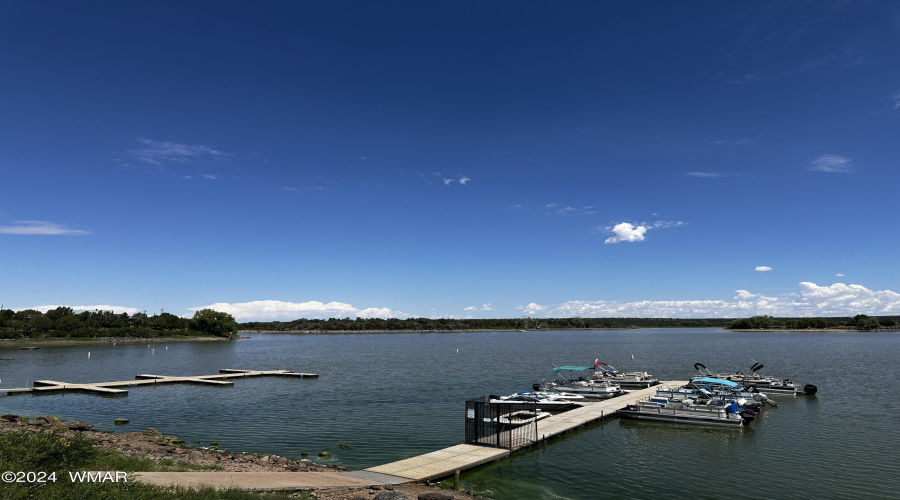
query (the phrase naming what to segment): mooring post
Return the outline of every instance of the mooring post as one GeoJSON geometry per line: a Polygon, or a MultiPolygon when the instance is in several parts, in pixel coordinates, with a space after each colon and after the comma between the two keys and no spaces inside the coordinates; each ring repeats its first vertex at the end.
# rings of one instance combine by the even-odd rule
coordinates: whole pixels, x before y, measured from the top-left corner
{"type": "Polygon", "coordinates": [[[458,490],[460,486],[460,471],[458,468],[454,473],[454,484],[453,488],[458,490]]]}

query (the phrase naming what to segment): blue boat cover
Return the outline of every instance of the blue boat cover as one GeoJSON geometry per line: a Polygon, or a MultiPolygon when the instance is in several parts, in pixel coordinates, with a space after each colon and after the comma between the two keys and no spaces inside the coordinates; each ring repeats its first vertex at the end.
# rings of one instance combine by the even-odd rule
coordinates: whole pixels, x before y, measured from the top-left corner
{"type": "Polygon", "coordinates": [[[701,378],[693,379],[692,382],[701,382],[718,384],[725,385],[731,387],[736,387],[740,384],[727,380],[707,377],[701,378]]]}
{"type": "Polygon", "coordinates": [[[553,368],[554,373],[555,372],[564,371],[580,371],[589,370],[590,368],[591,367],[583,366],[559,366],[553,368]]]}

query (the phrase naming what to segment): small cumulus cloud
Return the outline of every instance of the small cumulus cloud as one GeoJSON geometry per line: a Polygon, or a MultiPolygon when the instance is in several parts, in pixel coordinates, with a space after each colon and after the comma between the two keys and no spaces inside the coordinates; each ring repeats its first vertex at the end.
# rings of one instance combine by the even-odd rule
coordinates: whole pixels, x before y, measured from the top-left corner
{"type": "Polygon", "coordinates": [[[410,315],[399,311],[395,311],[389,308],[358,308],[348,303],[311,301],[300,303],[272,300],[262,300],[240,303],[217,303],[187,309],[194,311],[205,309],[210,309],[231,314],[238,321],[259,321],[292,320],[301,318],[314,319],[343,318],[394,318],[407,319],[410,315]]]}
{"type": "Polygon", "coordinates": [[[772,271],[773,269],[772,267],[766,266],[756,266],[755,269],[755,271],[760,272],[772,271]]]}
{"type": "Polygon", "coordinates": [[[843,156],[830,154],[823,154],[811,162],[810,166],[808,170],[813,171],[833,173],[847,173],[852,172],[852,159],[843,156]]]}
{"type": "Polygon", "coordinates": [[[640,225],[636,226],[627,222],[623,222],[615,225],[611,230],[614,236],[610,237],[603,242],[606,244],[611,244],[623,242],[629,242],[644,241],[646,232],[648,228],[640,225]]]}
{"type": "Polygon", "coordinates": [[[833,276],[837,277],[845,277],[845,275],[841,273],[838,273],[833,276]]]}
{"type": "Polygon", "coordinates": [[[610,227],[600,227],[603,230],[614,234],[603,242],[606,244],[612,244],[624,242],[639,242],[645,240],[647,231],[654,229],[661,229],[681,226],[685,224],[683,221],[657,221],[653,223],[644,223],[634,224],[627,222],[622,222],[610,227]]]}
{"type": "Polygon", "coordinates": [[[491,307],[491,303],[485,303],[487,304],[483,304],[480,308],[476,306],[469,306],[465,308],[464,307],[464,311],[490,311],[494,309],[491,307]]]}
{"type": "Polygon", "coordinates": [[[43,221],[15,221],[12,225],[0,226],[0,234],[31,235],[81,235],[90,234],[89,231],[74,229],[66,227],[62,225],[51,222],[43,221]]]}
{"type": "Polygon", "coordinates": [[[465,176],[460,176],[458,180],[458,181],[461,185],[465,185],[472,180],[469,177],[465,176]]]}

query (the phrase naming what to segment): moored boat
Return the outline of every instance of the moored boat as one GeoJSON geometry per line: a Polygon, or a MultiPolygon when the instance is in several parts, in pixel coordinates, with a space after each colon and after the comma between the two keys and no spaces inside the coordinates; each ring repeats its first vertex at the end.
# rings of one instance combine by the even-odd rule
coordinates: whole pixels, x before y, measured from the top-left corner
{"type": "Polygon", "coordinates": [[[498,416],[497,421],[501,424],[512,426],[519,426],[534,422],[541,419],[551,416],[551,414],[547,412],[538,410],[537,411],[527,410],[518,410],[498,416]]]}
{"type": "Polygon", "coordinates": [[[711,377],[728,380],[739,383],[750,389],[754,389],[768,394],[779,395],[814,395],[817,391],[817,387],[812,384],[807,384],[802,387],[790,379],[780,379],[775,377],[763,375],[756,373],[765,366],[755,361],[749,374],[745,374],[741,372],[736,372],[732,374],[715,374],[700,363],[695,363],[694,367],[700,372],[699,376],[692,377],[693,379],[707,377],[711,377]]]}
{"type": "Polygon", "coordinates": [[[539,384],[534,384],[534,389],[540,391],[548,391],[553,390],[571,393],[594,399],[606,399],[626,393],[617,383],[601,380],[597,380],[587,374],[592,368],[585,366],[554,366],[553,370],[559,378],[551,382],[543,382],[539,384]]]}
{"type": "Polygon", "coordinates": [[[570,409],[578,406],[578,404],[565,398],[555,396],[536,394],[535,391],[523,391],[507,396],[501,396],[491,395],[487,398],[490,404],[496,404],[519,405],[535,408],[541,410],[552,410],[561,411],[570,409]]]}
{"type": "Polygon", "coordinates": [[[688,424],[733,427],[741,427],[750,423],[755,418],[756,413],[742,405],[743,400],[735,401],[726,406],[704,404],[700,401],[689,399],[674,401],[664,398],[654,397],[648,399],[640,400],[617,411],[620,416],[633,419],[649,420],[688,424]]]}
{"type": "Polygon", "coordinates": [[[604,362],[599,362],[599,359],[595,359],[594,366],[594,379],[599,380],[613,382],[624,388],[647,388],[659,384],[659,380],[655,378],[645,371],[623,372],[604,362]]]}

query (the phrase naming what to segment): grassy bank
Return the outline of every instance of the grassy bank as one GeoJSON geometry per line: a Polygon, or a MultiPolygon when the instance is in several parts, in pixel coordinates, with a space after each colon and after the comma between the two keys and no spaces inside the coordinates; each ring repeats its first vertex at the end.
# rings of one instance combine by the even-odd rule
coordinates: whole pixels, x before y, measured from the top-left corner
{"type": "MultiPolygon", "coordinates": [[[[56,479],[43,482],[5,482],[0,492],[0,499],[88,499],[101,498],[115,500],[145,499],[230,500],[297,498],[270,494],[262,495],[235,490],[219,491],[210,489],[190,490],[174,490],[133,482],[79,482],[70,480],[69,472],[94,471],[141,472],[194,470],[198,468],[182,461],[164,465],[145,458],[129,457],[113,451],[94,447],[92,441],[79,434],[67,435],[57,431],[30,432],[26,431],[2,431],[0,435],[0,471],[23,472],[47,472],[46,477],[56,479]]],[[[299,498],[309,498],[305,494],[299,498]]]]}

